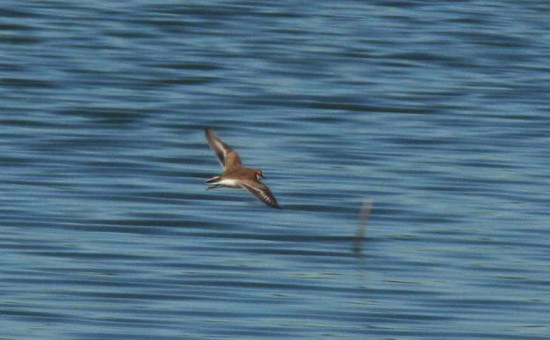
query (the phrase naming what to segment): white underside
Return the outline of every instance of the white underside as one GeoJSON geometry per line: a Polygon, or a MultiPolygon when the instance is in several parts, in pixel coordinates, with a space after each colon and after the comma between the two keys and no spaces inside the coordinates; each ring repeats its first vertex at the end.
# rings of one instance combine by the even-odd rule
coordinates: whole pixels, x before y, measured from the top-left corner
{"type": "Polygon", "coordinates": [[[213,184],[229,186],[230,187],[240,187],[240,186],[237,181],[230,179],[223,179],[223,180],[213,183],[213,184]]]}

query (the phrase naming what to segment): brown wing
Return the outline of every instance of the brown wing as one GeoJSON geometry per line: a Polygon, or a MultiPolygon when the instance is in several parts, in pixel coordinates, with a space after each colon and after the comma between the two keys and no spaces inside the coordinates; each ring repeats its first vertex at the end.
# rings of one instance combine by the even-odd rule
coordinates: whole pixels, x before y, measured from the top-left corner
{"type": "Polygon", "coordinates": [[[241,166],[242,163],[238,154],[229,146],[220,139],[210,128],[206,128],[205,133],[208,143],[210,147],[214,152],[219,160],[224,170],[228,168],[241,166]]]}
{"type": "Polygon", "coordinates": [[[274,208],[281,209],[276,199],[272,193],[269,188],[261,183],[253,181],[240,181],[239,183],[241,187],[245,189],[252,194],[261,201],[270,206],[274,208]]]}

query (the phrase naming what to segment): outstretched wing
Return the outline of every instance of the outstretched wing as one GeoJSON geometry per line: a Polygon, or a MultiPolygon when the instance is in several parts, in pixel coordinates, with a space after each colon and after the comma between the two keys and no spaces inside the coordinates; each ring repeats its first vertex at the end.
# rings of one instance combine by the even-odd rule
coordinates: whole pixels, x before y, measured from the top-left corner
{"type": "Polygon", "coordinates": [[[241,166],[242,163],[238,154],[229,146],[220,139],[218,135],[213,132],[210,128],[205,128],[205,134],[209,145],[219,159],[220,163],[224,170],[228,168],[241,166]]]}
{"type": "Polygon", "coordinates": [[[251,181],[240,181],[239,183],[241,187],[245,189],[261,201],[270,206],[274,208],[281,209],[276,199],[268,187],[260,183],[251,181]]]}

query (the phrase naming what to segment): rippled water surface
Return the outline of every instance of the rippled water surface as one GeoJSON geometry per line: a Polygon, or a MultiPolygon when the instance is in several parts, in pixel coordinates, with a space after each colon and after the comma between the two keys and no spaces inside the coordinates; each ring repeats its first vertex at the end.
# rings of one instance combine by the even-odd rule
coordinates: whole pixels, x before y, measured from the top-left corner
{"type": "Polygon", "coordinates": [[[311,1],[307,2],[219,1],[3,1],[0,5],[0,231],[0,339],[296,339],[301,338],[408,339],[547,339],[550,335],[550,219],[548,214],[550,182],[550,8],[547,1],[311,1]],[[205,141],[203,127],[210,126],[240,153],[246,164],[261,168],[284,210],[270,209],[243,191],[228,189],[205,191],[204,180],[219,173],[219,165],[205,141]],[[361,205],[366,201],[374,202],[362,247],[353,252],[361,205]]]}

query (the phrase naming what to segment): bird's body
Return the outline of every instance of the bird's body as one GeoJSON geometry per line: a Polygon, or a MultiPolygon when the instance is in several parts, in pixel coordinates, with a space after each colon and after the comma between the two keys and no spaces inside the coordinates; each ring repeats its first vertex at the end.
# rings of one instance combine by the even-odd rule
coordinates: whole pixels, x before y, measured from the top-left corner
{"type": "Polygon", "coordinates": [[[278,202],[267,186],[261,183],[260,179],[264,176],[260,169],[244,167],[238,154],[218,137],[210,128],[206,128],[205,132],[208,143],[210,147],[214,152],[218,158],[223,169],[223,173],[219,176],[214,176],[205,182],[210,185],[208,189],[212,189],[223,186],[238,188],[243,188],[267,205],[280,209],[278,202]]]}

